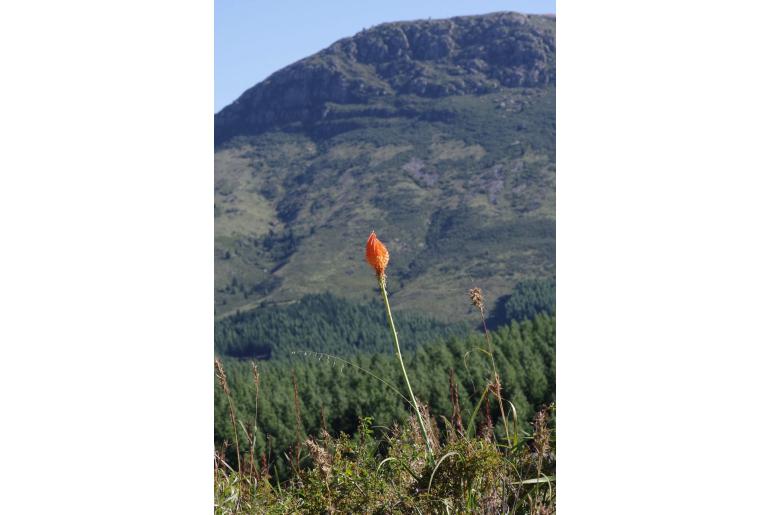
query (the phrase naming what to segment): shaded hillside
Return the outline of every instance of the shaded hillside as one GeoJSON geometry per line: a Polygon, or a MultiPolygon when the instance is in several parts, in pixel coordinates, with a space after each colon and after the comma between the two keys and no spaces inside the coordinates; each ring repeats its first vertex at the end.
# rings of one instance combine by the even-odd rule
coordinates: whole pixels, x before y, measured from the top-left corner
{"type": "Polygon", "coordinates": [[[384,24],[362,32],[281,70],[249,90],[216,116],[215,197],[216,305],[219,316],[266,301],[291,301],[305,294],[326,291],[352,299],[374,297],[375,280],[363,260],[363,244],[373,228],[391,251],[390,288],[395,309],[411,308],[447,319],[469,314],[463,291],[473,284],[485,289],[490,303],[525,278],[553,276],[555,265],[554,199],[555,195],[555,17],[496,13],[491,15],[384,24]]]}

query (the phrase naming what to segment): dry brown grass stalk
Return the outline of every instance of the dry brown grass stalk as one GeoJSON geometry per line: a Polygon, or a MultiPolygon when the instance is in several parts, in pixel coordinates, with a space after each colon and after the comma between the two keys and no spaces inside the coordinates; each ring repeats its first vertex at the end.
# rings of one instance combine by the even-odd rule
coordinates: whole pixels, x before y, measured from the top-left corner
{"type": "Polygon", "coordinates": [[[298,389],[295,370],[292,368],[292,376],[294,400],[294,405],[296,424],[296,466],[299,471],[299,465],[301,446],[301,427],[302,427],[300,406],[299,402],[298,389]]]}
{"type": "Polygon", "coordinates": [[[494,426],[492,421],[490,407],[489,396],[487,395],[484,402],[485,404],[485,417],[484,426],[481,432],[483,438],[490,442],[494,438],[494,426]]]}
{"type": "Polygon", "coordinates": [[[252,360],[251,364],[255,385],[255,411],[253,433],[251,441],[250,456],[252,470],[256,479],[257,476],[255,464],[255,451],[256,439],[258,424],[258,411],[259,401],[260,379],[260,375],[256,365],[252,360]]]}
{"type": "Polygon", "coordinates": [[[481,288],[475,287],[469,290],[469,296],[472,304],[479,311],[481,319],[493,371],[493,377],[490,386],[490,390],[497,399],[501,417],[502,418],[508,446],[512,444],[506,414],[503,403],[502,391],[502,387],[494,358],[494,352],[490,335],[486,324],[485,315],[485,308],[483,294],[481,288]]]}
{"type": "Polygon", "coordinates": [[[459,393],[455,378],[454,369],[450,369],[450,375],[449,379],[450,389],[450,396],[452,407],[452,424],[454,428],[460,435],[464,435],[464,429],[462,419],[461,409],[459,399],[459,393]]]}
{"type": "Polygon", "coordinates": [[[242,475],[242,469],[240,452],[238,435],[238,431],[233,400],[231,394],[227,380],[227,377],[221,362],[219,359],[215,359],[215,372],[220,385],[228,401],[229,413],[233,429],[236,449],[237,463],[239,476],[242,475]]]}

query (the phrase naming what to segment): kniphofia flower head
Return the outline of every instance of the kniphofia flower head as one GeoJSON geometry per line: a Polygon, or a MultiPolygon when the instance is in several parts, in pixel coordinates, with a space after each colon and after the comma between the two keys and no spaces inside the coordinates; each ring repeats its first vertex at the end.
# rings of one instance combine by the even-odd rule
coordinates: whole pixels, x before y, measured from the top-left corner
{"type": "Polygon", "coordinates": [[[385,272],[389,259],[389,254],[387,248],[378,239],[374,231],[373,230],[368,239],[366,246],[366,257],[367,261],[375,271],[378,278],[384,277],[385,272]]]}

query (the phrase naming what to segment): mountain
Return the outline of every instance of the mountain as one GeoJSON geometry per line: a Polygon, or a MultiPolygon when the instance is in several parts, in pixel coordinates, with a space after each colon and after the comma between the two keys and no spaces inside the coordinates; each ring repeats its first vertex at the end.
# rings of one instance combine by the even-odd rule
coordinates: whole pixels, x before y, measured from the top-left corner
{"type": "Polygon", "coordinates": [[[390,250],[389,283],[393,306],[448,320],[471,316],[465,293],[470,286],[483,287],[489,304],[526,278],[552,278],[555,272],[555,16],[496,13],[486,15],[382,24],[339,41],[322,51],[286,67],[250,89],[215,116],[215,204],[216,312],[221,316],[268,302],[290,303],[309,293],[327,292],[358,301],[374,297],[376,282],[363,257],[365,240],[373,229],[390,250]]]}

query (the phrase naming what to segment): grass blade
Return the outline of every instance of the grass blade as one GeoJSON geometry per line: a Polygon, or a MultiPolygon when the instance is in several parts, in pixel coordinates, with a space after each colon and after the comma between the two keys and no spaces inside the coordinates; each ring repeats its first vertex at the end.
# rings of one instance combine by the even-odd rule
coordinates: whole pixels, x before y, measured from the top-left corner
{"type": "Polygon", "coordinates": [[[459,457],[459,453],[455,451],[451,451],[443,456],[437,463],[432,472],[430,478],[428,487],[428,491],[429,493],[431,489],[434,476],[437,470],[443,461],[447,458],[453,455],[458,455],[459,457]]]}

